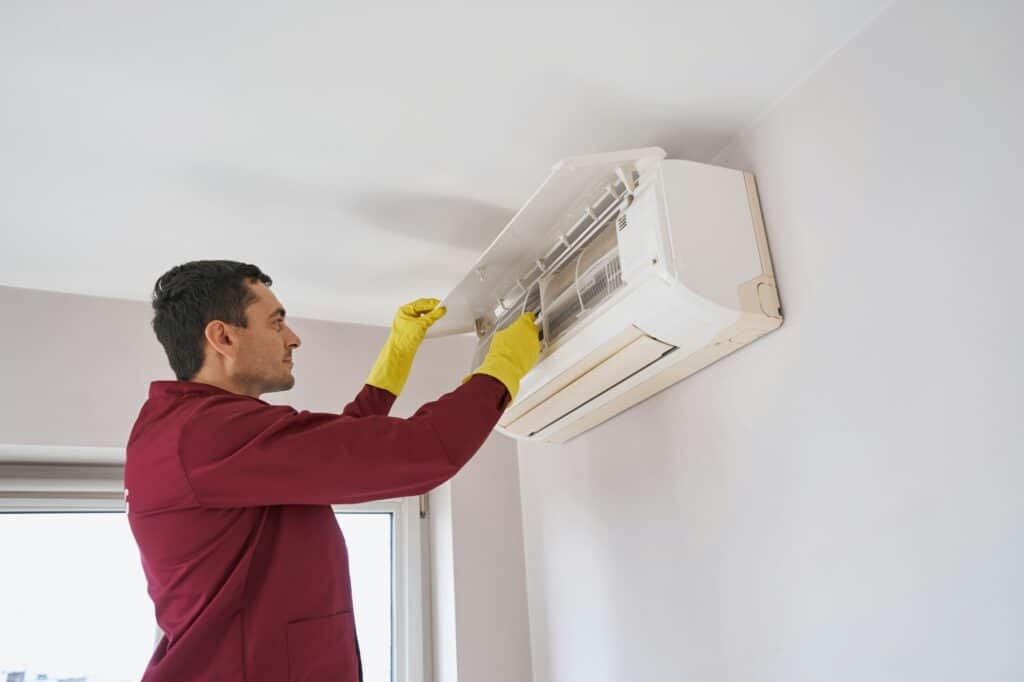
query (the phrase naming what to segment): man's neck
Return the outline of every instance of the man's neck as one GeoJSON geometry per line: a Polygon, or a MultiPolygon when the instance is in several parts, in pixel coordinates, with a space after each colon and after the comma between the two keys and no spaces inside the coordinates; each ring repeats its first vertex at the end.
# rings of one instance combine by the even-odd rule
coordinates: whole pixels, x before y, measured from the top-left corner
{"type": "Polygon", "coordinates": [[[194,377],[191,381],[210,385],[235,394],[242,395],[259,399],[262,394],[254,387],[246,386],[222,376],[217,377],[206,375],[202,372],[194,377]]]}

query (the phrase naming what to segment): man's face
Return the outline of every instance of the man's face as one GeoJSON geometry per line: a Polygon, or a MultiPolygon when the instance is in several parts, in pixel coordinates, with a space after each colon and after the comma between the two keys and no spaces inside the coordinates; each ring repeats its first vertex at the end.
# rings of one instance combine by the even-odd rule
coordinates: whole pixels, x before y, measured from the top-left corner
{"type": "Polygon", "coordinates": [[[292,353],[302,342],[285,322],[285,310],[274,294],[264,284],[249,282],[250,291],[259,298],[247,307],[246,312],[248,327],[236,329],[239,343],[232,374],[238,382],[249,387],[258,394],[289,390],[294,384],[292,353]]]}

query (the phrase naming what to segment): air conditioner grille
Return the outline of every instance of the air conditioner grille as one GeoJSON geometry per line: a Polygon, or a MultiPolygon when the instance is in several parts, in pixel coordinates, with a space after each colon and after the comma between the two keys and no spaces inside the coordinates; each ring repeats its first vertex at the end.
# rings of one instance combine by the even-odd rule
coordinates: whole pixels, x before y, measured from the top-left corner
{"type": "MultiPolygon", "coordinates": [[[[494,332],[508,326],[523,312],[534,312],[541,326],[541,342],[550,341],[566,331],[573,322],[599,304],[621,286],[620,262],[615,252],[603,256],[582,275],[577,277],[579,264],[573,257],[581,258],[589,248],[592,262],[593,256],[615,246],[616,225],[621,230],[624,218],[621,209],[629,204],[640,174],[634,167],[616,168],[617,178],[585,199],[576,222],[527,268],[509,289],[497,297],[493,313],[493,325],[477,319],[477,327],[480,338],[473,360],[473,369],[480,365],[489,350],[494,332]],[[568,272],[573,277],[572,300],[566,298],[567,291],[556,295],[555,305],[549,304],[551,291],[541,294],[541,288],[554,277],[568,272]],[[557,311],[557,319],[552,319],[546,311],[549,306],[557,311]]],[[[573,208],[568,214],[576,214],[573,208]]]]}
{"type": "Polygon", "coordinates": [[[546,316],[549,339],[554,340],[563,334],[575,322],[586,313],[595,308],[622,286],[620,261],[617,252],[613,252],[608,258],[599,263],[577,281],[577,286],[569,288],[546,312],[546,316]]]}

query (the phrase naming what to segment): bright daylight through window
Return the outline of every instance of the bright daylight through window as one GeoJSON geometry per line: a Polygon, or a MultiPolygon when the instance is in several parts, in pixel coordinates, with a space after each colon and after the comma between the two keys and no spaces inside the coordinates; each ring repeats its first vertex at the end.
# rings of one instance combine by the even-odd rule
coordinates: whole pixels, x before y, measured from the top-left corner
{"type": "MultiPolygon", "coordinates": [[[[0,513],[0,681],[136,682],[140,678],[157,639],[156,623],[138,553],[124,514],[115,512],[33,513],[0,513]]],[[[391,513],[343,513],[336,514],[348,546],[356,618],[366,682],[392,681],[392,589],[393,519],[391,513]]]]}

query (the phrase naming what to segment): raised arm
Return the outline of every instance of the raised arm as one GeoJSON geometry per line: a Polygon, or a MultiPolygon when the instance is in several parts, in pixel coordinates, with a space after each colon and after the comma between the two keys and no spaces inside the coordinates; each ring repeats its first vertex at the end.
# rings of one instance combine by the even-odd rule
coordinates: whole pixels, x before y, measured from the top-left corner
{"type": "Polygon", "coordinates": [[[539,352],[538,332],[529,313],[507,328],[496,333],[484,362],[459,388],[420,408],[408,420],[379,415],[358,417],[296,411],[288,406],[274,406],[244,396],[218,395],[198,399],[192,416],[180,432],[178,456],[199,505],[213,507],[349,503],[421,494],[450,479],[482,445],[510,399],[515,397],[521,379],[536,362],[539,352]]]}
{"type": "Polygon", "coordinates": [[[182,432],[178,455],[199,504],[210,507],[237,507],[294,504],[356,503],[371,500],[421,494],[450,479],[482,445],[500,416],[506,397],[506,387],[494,378],[480,375],[435,401],[422,406],[413,416],[406,419],[375,415],[359,417],[297,411],[287,406],[273,406],[251,399],[217,396],[204,399],[182,432]]]}
{"type": "Polygon", "coordinates": [[[356,418],[368,416],[384,416],[388,415],[396,399],[395,395],[384,389],[366,384],[352,401],[342,410],[342,416],[356,418]]]}
{"type": "Polygon", "coordinates": [[[380,352],[363,388],[353,401],[344,408],[342,416],[361,417],[375,415],[387,415],[404,386],[410,372],[417,350],[430,326],[447,312],[438,299],[422,298],[401,307],[394,317],[390,333],[380,352]]]}

